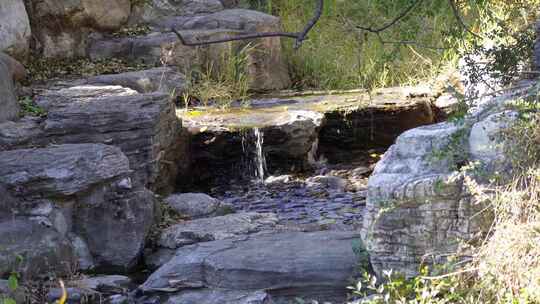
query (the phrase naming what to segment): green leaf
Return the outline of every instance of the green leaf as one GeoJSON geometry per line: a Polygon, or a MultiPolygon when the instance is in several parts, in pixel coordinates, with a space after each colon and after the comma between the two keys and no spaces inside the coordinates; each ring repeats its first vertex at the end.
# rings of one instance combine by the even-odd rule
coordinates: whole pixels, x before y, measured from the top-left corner
{"type": "Polygon", "coordinates": [[[18,282],[18,278],[17,274],[14,273],[10,275],[8,279],[8,286],[11,291],[15,291],[18,287],[19,286],[18,282]]]}
{"type": "Polygon", "coordinates": [[[11,298],[7,298],[3,300],[2,304],[17,304],[15,300],[11,298]]]}

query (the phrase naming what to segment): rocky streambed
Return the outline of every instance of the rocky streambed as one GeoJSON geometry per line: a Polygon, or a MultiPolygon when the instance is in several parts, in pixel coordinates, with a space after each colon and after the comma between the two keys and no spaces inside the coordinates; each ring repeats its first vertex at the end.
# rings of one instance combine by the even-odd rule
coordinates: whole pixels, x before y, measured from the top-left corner
{"type": "MultiPolygon", "coordinates": [[[[20,275],[20,287],[14,291],[7,280],[0,281],[0,295],[14,297],[18,303],[51,303],[62,295],[56,280],[63,277],[68,287],[69,303],[143,303],[222,304],[289,303],[296,298],[345,303],[349,286],[360,269],[380,273],[389,268],[413,276],[421,263],[438,263],[460,241],[473,239],[485,230],[484,219],[473,214],[484,207],[473,203],[456,171],[463,161],[456,153],[470,161],[481,162],[488,168],[504,170],[504,157],[496,135],[516,118],[509,105],[533,86],[529,82],[492,100],[491,105],[467,116],[462,124],[439,123],[445,110],[438,107],[450,98],[432,93],[429,88],[390,88],[368,93],[361,91],[338,94],[261,96],[250,100],[247,107],[235,104],[226,110],[208,107],[186,109],[175,106],[174,99],[186,92],[187,80],[182,71],[214,63],[216,59],[245,48],[250,41],[191,48],[180,43],[170,29],[174,27],[191,40],[204,40],[261,31],[281,31],[279,19],[259,12],[234,8],[236,1],[143,1],[107,0],[113,9],[104,12],[100,1],[69,2],[6,0],[10,5],[0,6],[0,20],[16,21],[8,32],[0,30],[0,49],[21,57],[30,51],[30,33],[37,39],[35,51],[45,57],[83,57],[88,60],[111,60],[138,67],[128,72],[89,76],[61,77],[22,87],[18,82],[25,78],[25,68],[14,59],[0,52],[0,279],[7,279],[12,272],[20,275]],[[31,114],[21,118],[17,95],[29,98],[31,114]],[[145,30],[124,34],[115,31],[144,24],[145,30]],[[457,141],[464,149],[452,152],[457,141]]],[[[268,38],[255,45],[247,59],[249,89],[278,90],[291,85],[279,38],[268,38]]]]}
{"type": "MultiPolygon", "coordinates": [[[[163,69],[57,82],[34,88],[36,102],[47,114],[40,117],[29,117],[0,124],[0,181],[3,193],[2,264],[2,273],[9,273],[16,268],[27,280],[39,280],[48,277],[71,277],[75,273],[124,275],[136,273],[134,281],[128,277],[89,276],[95,283],[89,287],[74,279],[68,281],[71,303],[100,298],[112,303],[216,303],[228,299],[225,303],[269,303],[301,298],[344,302],[347,295],[346,288],[359,266],[368,267],[360,235],[367,194],[367,180],[380,156],[399,133],[414,127],[435,122],[430,95],[411,88],[380,91],[374,99],[362,93],[253,100],[251,107],[235,107],[225,110],[209,108],[177,109],[168,95],[162,94],[153,83],[175,83],[182,75],[163,69]],[[141,79],[147,79],[151,93],[139,86],[141,79]],[[19,266],[13,253],[25,257],[19,266]]],[[[47,296],[53,299],[59,290],[52,289],[47,296]]]]}

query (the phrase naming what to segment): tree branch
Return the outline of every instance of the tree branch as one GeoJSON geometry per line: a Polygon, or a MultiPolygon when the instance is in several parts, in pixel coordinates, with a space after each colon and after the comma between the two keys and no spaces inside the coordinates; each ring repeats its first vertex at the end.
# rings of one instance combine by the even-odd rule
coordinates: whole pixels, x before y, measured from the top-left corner
{"type": "Polygon", "coordinates": [[[424,0],[417,0],[407,8],[399,15],[384,26],[377,28],[358,26],[359,25],[355,26],[359,29],[374,33],[379,33],[391,27],[397,23],[402,19],[409,15],[410,12],[419,4],[424,0]]]}
{"type": "Polygon", "coordinates": [[[294,49],[298,49],[307,38],[308,33],[309,33],[319,20],[322,15],[323,10],[324,6],[324,0],[318,0],[318,3],[315,12],[314,16],[309,21],[301,32],[264,32],[240,35],[226,38],[203,41],[192,42],[186,41],[182,35],[175,28],[171,28],[171,31],[176,34],[179,39],[183,45],[190,46],[197,46],[213,44],[222,43],[241,40],[256,39],[271,37],[281,37],[292,38],[296,40],[294,45],[294,49]]]}
{"type": "Polygon", "coordinates": [[[455,0],[448,0],[449,3],[452,9],[452,11],[456,19],[459,23],[462,28],[469,33],[476,37],[481,39],[482,37],[472,31],[468,26],[463,19],[455,2],[455,0]]]}

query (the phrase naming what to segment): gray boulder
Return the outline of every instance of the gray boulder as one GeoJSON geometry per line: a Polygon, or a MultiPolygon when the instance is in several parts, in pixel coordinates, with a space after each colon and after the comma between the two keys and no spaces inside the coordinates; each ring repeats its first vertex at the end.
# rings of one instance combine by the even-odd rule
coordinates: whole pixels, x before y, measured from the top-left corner
{"type": "Polygon", "coordinates": [[[0,152],[0,182],[8,185],[17,196],[24,197],[43,196],[48,197],[69,196],[86,191],[98,184],[129,173],[129,165],[128,160],[117,147],[89,144],[81,144],[79,145],[65,145],[43,149],[35,149],[17,150],[0,152]]]}
{"type": "Polygon", "coordinates": [[[185,118],[184,123],[192,134],[192,147],[193,175],[205,183],[212,182],[216,176],[229,176],[233,174],[254,176],[258,166],[255,160],[260,157],[257,153],[256,143],[262,141],[262,152],[267,164],[268,173],[273,174],[281,172],[301,171],[310,168],[310,154],[317,140],[319,130],[323,123],[323,114],[314,111],[296,110],[288,110],[283,112],[261,111],[253,111],[249,116],[239,115],[235,113],[212,116],[208,115],[199,117],[185,118]]]}
{"type": "Polygon", "coordinates": [[[1,52],[0,53],[0,62],[3,62],[8,68],[11,74],[13,79],[15,82],[24,80],[27,76],[26,68],[18,61],[12,57],[8,55],[1,52]]]}
{"type": "Polygon", "coordinates": [[[182,222],[166,229],[161,235],[158,242],[159,245],[165,248],[174,249],[187,245],[202,242],[221,240],[238,236],[245,235],[261,231],[265,229],[270,229],[276,225],[278,220],[275,214],[269,213],[265,214],[255,213],[237,213],[228,215],[182,222]]]}
{"type": "Polygon", "coordinates": [[[174,255],[176,249],[184,246],[201,242],[228,239],[264,231],[265,232],[271,231],[277,226],[278,220],[277,216],[272,213],[239,213],[183,222],[172,226],[164,230],[159,237],[157,243],[159,247],[157,251],[146,256],[145,262],[150,268],[155,269],[161,266],[170,260],[174,255]]]}
{"type": "MultiPolygon", "coordinates": [[[[73,230],[85,240],[98,269],[109,272],[116,270],[123,272],[131,270],[139,261],[143,251],[147,236],[154,221],[154,214],[155,198],[153,193],[143,188],[136,189],[116,189],[112,192],[98,191],[81,200],[82,205],[73,216],[74,225],[73,230]]],[[[121,181],[117,188],[122,188],[121,181]]]]}
{"type": "Polygon", "coordinates": [[[358,266],[359,261],[353,250],[353,243],[361,240],[352,232],[334,232],[326,231],[313,233],[289,233],[256,235],[237,238],[196,244],[178,249],[174,258],[152,274],[140,288],[144,293],[161,292],[180,292],[188,286],[207,287],[211,289],[244,290],[264,290],[272,295],[277,294],[281,296],[310,297],[317,299],[331,298],[343,300],[349,280],[358,266]]]}
{"type": "Polygon", "coordinates": [[[135,172],[132,176],[135,185],[142,185],[159,192],[170,192],[174,187],[179,169],[188,157],[186,144],[180,140],[181,132],[180,120],[176,117],[175,107],[169,95],[160,93],[140,94],[133,90],[118,86],[97,86],[87,85],[48,90],[38,97],[36,102],[48,112],[43,128],[46,136],[49,141],[61,144],[90,142],[95,143],[102,143],[120,147],[129,159],[131,169],[135,172]]]}
{"type": "MultiPolygon", "coordinates": [[[[193,68],[212,64],[215,72],[224,68],[221,63],[221,58],[228,58],[240,53],[250,41],[240,41],[222,44],[215,44],[199,47],[184,46],[178,39],[175,34],[170,32],[171,27],[177,28],[188,41],[200,41],[218,39],[252,32],[275,31],[281,31],[281,26],[279,18],[255,11],[236,9],[209,14],[186,17],[162,18],[155,24],[160,31],[143,36],[116,38],[98,38],[90,42],[88,48],[88,55],[93,59],[119,58],[130,61],[141,62],[148,64],[163,64],[176,66],[183,71],[189,71],[193,68]]],[[[246,73],[251,88],[260,90],[285,88],[289,86],[290,80],[287,67],[282,54],[280,38],[269,38],[257,41],[251,51],[246,51],[241,55],[246,57],[246,73]]]]}
{"type": "Polygon", "coordinates": [[[374,270],[380,275],[383,271],[392,269],[408,276],[416,275],[421,264],[431,264],[444,263],[449,253],[454,253],[461,241],[473,241],[489,228],[491,217],[490,212],[479,212],[487,206],[474,202],[469,191],[463,184],[463,175],[482,183],[486,177],[497,170],[501,172],[508,171],[508,160],[504,154],[504,143],[499,136],[500,132],[512,124],[516,117],[516,113],[502,109],[505,102],[517,98],[510,94],[501,98],[493,100],[468,116],[462,124],[445,123],[413,129],[399,136],[395,144],[387,151],[369,179],[367,203],[362,232],[374,270]],[[475,170],[460,172],[460,167],[477,162],[475,170]]]}
{"type": "Polygon", "coordinates": [[[308,186],[308,187],[313,186],[320,185],[331,190],[338,192],[343,192],[345,189],[347,185],[347,181],[344,179],[340,177],[334,176],[316,176],[305,179],[308,186]]]}
{"type": "MultiPolygon", "coordinates": [[[[13,55],[19,56],[23,56],[29,51],[29,39],[31,36],[31,31],[30,24],[27,12],[25,8],[25,4],[23,0],[4,0],[0,2],[0,20],[2,20],[2,25],[0,28],[0,51],[4,51],[13,55]]],[[[1,84],[4,81],[0,81],[1,84]]]]}
{"type": "Polygon", "coordinates": [[[88,36],[93,32],[105,32],[118,30],[122,26],[127,23],[131,10],[131,0],[81,0],[67,1],[46,0],[42,1],[28,1],[29,14],[33,24],[38,25],[34,27],[35,37],[39,41],[41,50],[45,57],[64,57],[85,56],[88,36]],[[55,23],[50,21],[55,19],[55,23]],[[57,25],[62,23],[62,27],[57,25]]]}
{"type": "MultiPolygon", "coordinates": [[[[83,269],[96,268],[108,271],[115,270],[125,271],[135,265],[141,256],[145,241],[154,219],[155,198],[153,193],[140,186],[132,185],[130,177],[131,172],[128,159],[119,148],[100,144],[73,144],[41,148],[13,150],[0,152],[0,182],[7,193],[19,199],[21,203],[8,203],[9,213],[2,224],[9,225],[10,219],[16,216],[37,222],[47,227],[69,246],[71,254],[77,259],[83,269]]],[[[55,245],[53,236],[42,236],[44,244],[37,242],[43,248],[35,251],[48,250],[55,245]]],[[[24,242],[14,239],[14,246],[26,246],[24,242]]],[[[39,266],[41,260],[37,260],[35,268],[39,270],[49,265],[39,266]]],[[[10,254],[26,249],[15,247],[10,254]]],[[[58,266],[59,272],[64,268],[58,266]]]]}
{"type": "Polygon", "coordinates": [[[135,6],[131,16],[131,23],[152,23],[163,19],[169,16],[188,16],[192,15],[213,13],[224,9],[223,4],[218,0],[191,0],[185,1],[163,0],[152,0],[142,3],[141,5],[135,6]]]}
{"type": "Polygon", "coordinates": [[[18,116],[20,111],[20,107],[16,97],[14,89],[13,76],[12,72],[7,64],[2,60],[0,60],[0,123],[10,120],[15,120],[18,116]]]}
{"type": "Polygon", "coordinates": [[[191,218],[195,218],[208,217],[213,215],[217,215],[220,208],[221,202],[214,198],[202,193],[183,193],[181,194],[174,194],[166,198],[164,202],[172,208],[178,213],[182,215],[188,216],[191,218]]]}
{"type": "Polygon", "coordinates": [[[53,228],[43,224],[37,219],[19,219],[15,218],[5,220],[0,222],[0,276],[4,276],[14,271],[18,272],[26,278],[34,278],[48,274],[54,274],[61,276],[70,274],[72,270],[76,268],[75,263],[75,257],[70,242],[53,228]]]}

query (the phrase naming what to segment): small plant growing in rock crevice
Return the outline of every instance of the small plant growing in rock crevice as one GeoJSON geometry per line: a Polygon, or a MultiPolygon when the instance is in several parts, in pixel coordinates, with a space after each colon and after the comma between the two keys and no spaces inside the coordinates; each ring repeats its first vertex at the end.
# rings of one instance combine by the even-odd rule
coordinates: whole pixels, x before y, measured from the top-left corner
{"type": "Polygon", "coordinates": [[[22,98],[19,101],[20,107],[21,105],[22,116],[32,116],[43,117],[47,115],[46,111],[40,107],[33,101],[31,97],[27,96],[22,98]]]}

